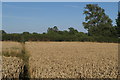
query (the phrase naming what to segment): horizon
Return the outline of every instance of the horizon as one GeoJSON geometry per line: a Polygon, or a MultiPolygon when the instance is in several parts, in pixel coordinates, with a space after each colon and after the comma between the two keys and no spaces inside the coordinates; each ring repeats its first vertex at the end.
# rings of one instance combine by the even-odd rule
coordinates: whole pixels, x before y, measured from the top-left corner
{"type": "Polygon", "coordinates": [[[79,32],[83,32],[87,33],[87,29],[86,31],[81,23],[85,21],[85,15],[83,15],[83,11],[86,4],[99,4],[97,5],[101,7],[106,10],[105,11],[106,15],[108,15],[113,22],[112,24],[114,25],[116,24],[115,19],[117,18],[118,8],[118,2],[3,2],[2,5],[3,21],[3,25],[2,30],[3,30],[8,33],[17,33],[28,32],[32,33],[35,32],[40,33],[47,32],[48,27],[52,27],[57,26],[59,30],[68,30],[69,27],[73,27],[73,28],[78,30],[79,32]]]}

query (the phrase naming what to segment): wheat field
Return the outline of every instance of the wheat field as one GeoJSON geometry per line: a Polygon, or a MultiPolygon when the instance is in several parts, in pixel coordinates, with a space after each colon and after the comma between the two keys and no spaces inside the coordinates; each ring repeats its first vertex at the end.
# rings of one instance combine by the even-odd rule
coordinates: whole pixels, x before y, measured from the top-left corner
{"type": "Polygon", "coordinates": [[[118,72],[118,44],[116,43],[109,43],[83,42],[26,42],[26,49],[30,55],[29,62],[29,69],[31,78],[117,78],[118,72]]]}
{"type": "MultiPolygon", "coordinates": [[[[29,65],[28,69],[30,74],[30,78],[117,78],[118,72],[118,44],[116,43],[105,43],[87,42],[26,42],[25,45],[26,52],[30,55],[28,63],[29,65]]],[[[14,78],[18,76],[19,77],[20,72],[23,72],[21,68],[20,69],[16,65],[20,65],[22,67],[24,66],[24,62],[20,61],[21,57],[23,60],[23,57],[21,51],[22,47],[21,43],[15,42],[11,42],[7,41],[9,42],[2,42],[3,61],[3,66],[2,66],[5,71],[3,69],[3,76],[9,77],[10,75],[14,75],[13,77],[14,78]],[[14,74],[16,74],[13,72],[17,70],[19,69],[15,76],[14,74]],[[10,54],[8,55],[8,54],[9,52],[10,54]],[[11,55],[13,56],[9,57],[10,56],[11,55]],[[4,53],[8,52],[5,54],[4,53]],[[6,73],[9,72],[11,73],[6,73]]]]}
{"type": "Polygon", "coordinates": [[[23,69],[24,65],[23,60],[21,58],[22,56],[21,51],[22,47],[20,43],[16,42],[15,42],[6,41],[2,42],[2,49],[1,47],[2,51],[2,55],[0,63],[1,63],[2,67],[1,69],[2,69],[0,78],[1,77],[2,78],[6,78],[4,80],[6,80],[7,77],[7,79],[11,78],[10,79],[16,78],[17,80],[19,78],[21,73],[23,73],[23,69]]]}

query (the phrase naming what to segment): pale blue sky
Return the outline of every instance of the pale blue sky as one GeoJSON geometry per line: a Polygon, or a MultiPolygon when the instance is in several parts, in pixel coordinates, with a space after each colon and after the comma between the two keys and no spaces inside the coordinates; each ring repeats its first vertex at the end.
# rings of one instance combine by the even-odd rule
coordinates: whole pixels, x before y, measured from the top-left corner
{"type": "Polygon", "coordinates": [[[3,9],[2,14],[3,12],[3,28],[6,32],[13,33],[17,33],[27,31],[32,32],[36,32],[41,33],[46,32],[48,27],[59,26],[57,27],[61,30],[65,30],[69,28],[69,27],[73,27],[79,31],[83,32],[87,32],[86,31],[83,26],[82,23],[84,20],[85,15],[83,15],[83,11],[86,4],[97,4],[101,7],[105,9],[105,13],[113,20],[113,24],[115,25],[115,20],[117,17],[118,7],[118,3],[116,2],[90,2],[92,3],[88,2],[20,2],[3,2],[2,9],[3,9]]]}
{"type": "Polygon", "coordinates": [[[0,29],[2,29],[2,2],[0,0],[0,29]]]}
{"type": "Polygon", "coordinates": [[[120,0],[1,0],[4,2],[118,2],[120,0]]]}

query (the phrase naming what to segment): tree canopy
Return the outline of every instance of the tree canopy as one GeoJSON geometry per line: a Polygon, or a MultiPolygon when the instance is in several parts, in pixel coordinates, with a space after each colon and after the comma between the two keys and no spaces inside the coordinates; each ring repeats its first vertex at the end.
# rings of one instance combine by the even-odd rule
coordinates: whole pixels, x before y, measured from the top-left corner
{"type": "Polygon", "coordinates": [[[116,28],[118,37],[120,37],[120,12],[118,12],[118,18],[116,20],[116,24],[117,24],[116,28]]]}
{"type": "Polygon", "coordinates": [[[114,27],[113,29],[112,21],[109,17],[109,16],[105,14],[105,10],[97,5],[98,4],[87,4],[86,6],[83,14],[87,15],[86,16],[85,18],[85,22],[83,22],[83,24],[84,28],[88,30],[88,34],[92,36],[107,36],[112,37],[110,36],[114,36],[116,35],[112,35],[116,33],[114,27]]]}
{"type": "Polygon", "coordinates": [[[105,14],[105,10],[97,5],[98,4],[87,4],[84,11],[83,10],[83,14],[87,15],[85,17],[85,22],[83,22],[83,24],[84,28],[88,30],[88,33],[80,32],[76,29],[72,28],[74,27],[69,27],[68,30],[59,30],[57,26],[50,27],[48,28],[46,34],[45,32],[41,34],[36,32],[31,33],[27,32],[19,33],[10,33],[12,34],[7,33],[3,30],[0,31],[2,34],[2,41],[17,41],[21,42],[30,41],[81,41],[85,42],[83,41],[101,42],[118,42],[118,40],[120,40],[118,37],[120,37],[120,11],[118,14],[118,18],[116,20],[116,26],[114,26],[112,25],[112,21],[109,17],[109,16],[105,14]]]}

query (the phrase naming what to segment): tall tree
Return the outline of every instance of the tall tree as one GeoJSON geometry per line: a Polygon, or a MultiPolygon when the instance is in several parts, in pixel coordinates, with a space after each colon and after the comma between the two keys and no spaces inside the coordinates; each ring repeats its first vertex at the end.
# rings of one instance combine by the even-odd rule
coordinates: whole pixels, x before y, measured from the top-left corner
{"type": "Polygon", "coordinates": [[[112,26],[113,28],[112,24],[112,20],[109,18],[110,17],[105,14],[105,10],[97,5],[98,4],[87,4],[86,6],[83,14],[87,15],[86,16],[85,18],[85,22],[83,22],[83,24],[84,28],[88,30],[88,34],[94,36],[94,35],[97,36],[95,35],[99,36],[97,35],[101,36],[99,35],[104,36],[112,36],[112,32],[115,32],[111,30],[113,30],[112,26]]]}
{"type": "Polygon", "coordinates": [[[120,37],[120,12],[118,12],[118,19],[117,17],[116,22],[117,26],[116,26],[118,37],[120,37]]]}

